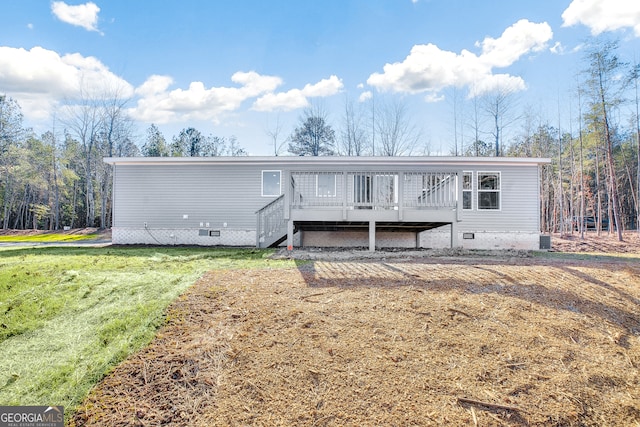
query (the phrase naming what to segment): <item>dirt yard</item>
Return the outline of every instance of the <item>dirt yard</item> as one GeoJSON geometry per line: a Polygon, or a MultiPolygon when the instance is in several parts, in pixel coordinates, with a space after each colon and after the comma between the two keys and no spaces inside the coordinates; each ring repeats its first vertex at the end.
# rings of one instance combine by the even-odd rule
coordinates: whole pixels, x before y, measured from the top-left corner
{"type": "Polygon", "coordinates": [[[554,237],[554,250],[625,252],[627,257],[585,256],[542,258],[525,253],[459,254],[430,254],[426,252],[379,253],[374,259],[363,259],[360,253],[301,252],[297,267],[286,270],[218,271],[205,275],[168,310],[168,322],[149,347],[125,361],[93,391],[70,424],[77,426],[627,426],[640,426],[640,248],[634,235],[623,246],[610,239],[590,237],[588,243],[554,237]]]}

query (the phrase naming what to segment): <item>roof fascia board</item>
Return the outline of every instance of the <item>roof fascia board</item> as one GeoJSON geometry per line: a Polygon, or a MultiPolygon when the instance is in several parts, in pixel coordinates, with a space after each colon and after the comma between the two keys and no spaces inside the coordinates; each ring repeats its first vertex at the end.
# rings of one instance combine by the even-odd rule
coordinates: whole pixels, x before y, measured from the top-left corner
{"type": "Polygon", "coordinates": [[[105,157],[104,162],[114,165],[178,165],[193,164],[246,165],[281,165],[285,166],[308,165],[328,166],[333,165],[351,165],[355,164],[375,166],[426,166],[430,165],[447,166],[457,166],[480,165],[484,166],[515,165],[529,165],[550,164],[551,158],[497,157],[477,157],[425,156],[417,157],[413,156],[399,157],[358,157],[336,156],[332,157],[326,156],[310,157],[276,156],[265,157],[261,156],[244,156],[242,157],[105,157]]]}

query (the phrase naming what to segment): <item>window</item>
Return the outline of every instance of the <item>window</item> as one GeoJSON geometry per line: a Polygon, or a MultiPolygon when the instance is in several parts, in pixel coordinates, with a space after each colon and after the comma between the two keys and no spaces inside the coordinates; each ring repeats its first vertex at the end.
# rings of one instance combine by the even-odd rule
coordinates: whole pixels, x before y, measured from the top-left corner
{"type": "Polygon", "coordinates": [[[473,209],[473,188],[472,184],[473,178],[473,172],[463,172],[463,210],[469,210],[473,209]]]}
{"type": "Polygon", "coordinates": [[[483,210],[500,210],[500,172],[478,172],[478,209],[483,210]]]}
{"type": "Polygon", "coordinates": [[[262,172],[262,196],[268,197],[277,196],[281,196],[281,171],[275,170],[266,170],[262,172]]]}
{"type": "Polygon", "coordinates": [[[336,174],[317,174],[316,177],[316,197],[336,197],[336,174]]]}

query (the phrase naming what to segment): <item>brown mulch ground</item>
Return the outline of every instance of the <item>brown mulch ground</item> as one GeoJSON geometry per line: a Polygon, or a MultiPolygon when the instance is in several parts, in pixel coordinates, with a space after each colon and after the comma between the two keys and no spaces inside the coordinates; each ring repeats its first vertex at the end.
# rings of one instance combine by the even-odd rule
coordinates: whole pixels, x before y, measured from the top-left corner
{"type": "MultiPolygon", "coordinates": [[[[557,259],[508,254],[497,256],[398,257],[372,260],[350,259],[298,262],[297,268],[278,270],[214,271],[203,277],[169,308],[167,322],[150,346],[128,359],[94,389],[70,424],[78,426],[441,426],[636,426],[640,424],[640,256],[637,238],[629,235],[623,249],[606,237],[589,236],[590,251],[617,248],[627,258],[557,259]]],[[[582,242],[554,236],[554,250],[586,251],[582,242]]]]}
{"type": "Polygon", "coordinates": [[[588,252],[592,253],[627,254],[640,254],[640,234],[636,231],[624,233],[622,242],[617,239],[617,234],[613,233],[603,232],[599,235],[594,231],[585,232],[585,237],[583,240],[578,232],[562,236],[556,235],[552,236],[552,250],[558,252],[588,252]]]}

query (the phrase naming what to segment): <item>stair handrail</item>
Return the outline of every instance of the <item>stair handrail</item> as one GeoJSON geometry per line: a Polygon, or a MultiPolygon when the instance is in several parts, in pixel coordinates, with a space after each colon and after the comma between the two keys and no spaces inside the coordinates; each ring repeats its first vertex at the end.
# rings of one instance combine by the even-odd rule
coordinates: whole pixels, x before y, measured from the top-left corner
{"type": "Polygon", "coordinates": [[[286,229],[287,222],[284,217],[285,206],[284,203],[284,195],[281,195],[264,206],[256,212],[257,218],[256,243],[256,247],[262,247],[267,237],[273,235],[277,235],[286,229]]]}

